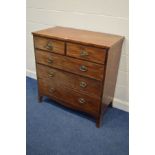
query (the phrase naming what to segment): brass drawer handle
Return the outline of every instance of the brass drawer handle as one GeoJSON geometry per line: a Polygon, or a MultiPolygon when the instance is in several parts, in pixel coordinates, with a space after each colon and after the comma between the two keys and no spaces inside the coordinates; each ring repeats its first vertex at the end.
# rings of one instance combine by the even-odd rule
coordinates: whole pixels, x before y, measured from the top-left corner
{"type": "Polygon", "coordinates": [[[55,73],[54,72],[50,72],[48,73],[49,77],[54,77],[55,73]]]}
{"type": "Polygon", "coordinates": [[[51,64],[52,62],[53,64],[53,60],[49,58],[48,58],[47,62],[51,64]]]}
{"type": "Polygon", "coordinates": [[[80,71],[86,72],[88,70],[86,66],[82,65],[81,67],[80,65],[80,71]]]}
{"type": "Polygon", "coordinates": [[[86,82],[81,81],[80,83],[80,87],[85,88],[87,86],[86,82]]]}
{"type": "Polygon", "coordinates": [[[87,51],[82,50],[80,53],[80,56],[85,57],[83,56],[88,56],[89,55],[87,51]]]}
{"type": "Polygon", "coordinates": [[[78,101],[80,104],[85,104],[85,99],[81,98],[79,98],[78,101]]]}
{"type": "Polygon", "coordinates": [[[49,50],[53,50],[53,47],[52,42],[49,41],[45,47],[45,48],[49,50]]]}
{"type": "Polygon", "coordinates": [[[54,93],[56,91],[55,88],[50,88],[49,91],[50,93],[54,93]]]}

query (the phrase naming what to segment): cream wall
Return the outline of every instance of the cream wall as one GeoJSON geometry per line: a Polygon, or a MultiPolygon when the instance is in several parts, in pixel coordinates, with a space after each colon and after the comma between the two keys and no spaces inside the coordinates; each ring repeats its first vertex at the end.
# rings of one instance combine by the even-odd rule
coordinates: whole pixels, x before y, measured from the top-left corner
{"type": "Polygon", "coordinates": [[[33,42],[31,32],[37,30],[58,25],[58,26],[62,26],[78,28],[115,34],[122,35],[126,38],[124,42],[122,52],[120,65],[115,94],[115,97],[113,106],[123,110],[128,111],[128,70],[129,72],[128,61],[129,58],[128,53],[129,48],[128,45],[128,40],[129,36],[128,31],[128,23],[129,25],[128,16],[128,0],[27,0],[27,47],[27,76],[35,78],[35,67],[33,46],[33,42]]]}

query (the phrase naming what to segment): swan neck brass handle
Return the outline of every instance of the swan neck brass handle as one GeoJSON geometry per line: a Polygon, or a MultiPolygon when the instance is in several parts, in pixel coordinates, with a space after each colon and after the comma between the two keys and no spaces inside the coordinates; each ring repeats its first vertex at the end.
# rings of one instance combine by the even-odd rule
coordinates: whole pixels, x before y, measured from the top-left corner
{"type": "Polygon", "coordinates": [[[51,64],[52,62],[53,64],[53,60],[50,58],[48,58],[47,62],[51,64]]]}
{"type": "Polygon", "coordinates": [[[82,65],[80,67],[80,71],[85,72],[88,70],[86,66],[82,65]]]}
{"type": "Polygon", "coordinates": [[[56,91],[55,88],[50,88],[49,91],[50,93],[54,93],[56,91]]]}
{"type": "Polygon", "coordinates": [[[80,56],[84,57],[89,55],[87,51],[83,50],[80,52],[80,56]]]}
{"type": "Polygon", "coordinates": [[[54,72],[50,72],[48,73],[49,77],[54,77],[55,73],[54,72]]]}
{"type": "Polygon", "coordinates": [[[80,87],[85,88],[87,86],[86,82],[81,81],[80,83],[80,87]]]}
{"type": "Polygon", "coordinates": [[[85,99],[81,98],[79,98],[78,101],[80,104],[85,104],[85,99]]]}
{"type": "Polygon", "coordinates": [[[49,50],[53,50],[53,45],[51,41],[49,41],[45,47],[45,48],[49,50]]]}

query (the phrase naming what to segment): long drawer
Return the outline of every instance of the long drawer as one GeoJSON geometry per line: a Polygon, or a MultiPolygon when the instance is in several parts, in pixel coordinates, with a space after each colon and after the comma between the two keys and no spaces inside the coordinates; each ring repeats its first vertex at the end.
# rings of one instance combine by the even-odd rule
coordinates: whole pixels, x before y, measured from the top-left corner
{"type": "Polygon", "coordinates": [[[60,84],[52,82],[48,80],[45,80],[39,79],[39,91],[43,96],[47,96],[52,98],[53,99],[59,99],[57,100],[62,101],[65,106],[68,106],[75,109],[88,113],[94,116],[96,116],[97,115],[99,111],[100,99],[94,98],[85,94],[82,94],[71,89],[64,87],[60,84]]]}
{"type": "Polygon", "coordinates": [[[65,56],[58,55],[53,53],[47,52],[41,50],[37,50],[36,48],[36,59],[37,63],[39,63],[47,65],[51,67],[52,67],[60,69],[77,74],[87,77],[88,77],[102,81],[103,79],[104,67],[105,66],[90,62],[88,62],[83,60],[79,60],[65,56]]]}
{"type": "Polygon", "coordinates": [[[38,78],[41,79],[46,79],[51,81],[52,82],[60,84],[73,89],[77,90],[77,91],[85,93],[89,95],[94,96],[99,98],[101,96],[102,84],[101,82],[96,80],[84,77],[63,71],[49,67],[48,67],[44,65],[37,64],[37,68],[38,78]]]}

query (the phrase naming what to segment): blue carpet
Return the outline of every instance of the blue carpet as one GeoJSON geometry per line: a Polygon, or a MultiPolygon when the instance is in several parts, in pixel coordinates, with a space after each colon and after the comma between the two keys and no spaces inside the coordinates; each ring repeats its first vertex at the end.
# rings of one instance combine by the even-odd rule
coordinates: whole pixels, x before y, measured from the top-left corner
{"type": "Polygon", "coordinates": [[[26,78],[27,96],[27,155],[128,155],[129,153],[129,130],[129,117],[128,113],[114,108],[108,108],[103,120],[103,124],[100,128],[96,128],[94,120],[87,116],[77,112],[68,109],[56,104],[57,103],[46,98],[45,98],[42,104],[37,103],[37,81],[30,78],[26,78]]]}

